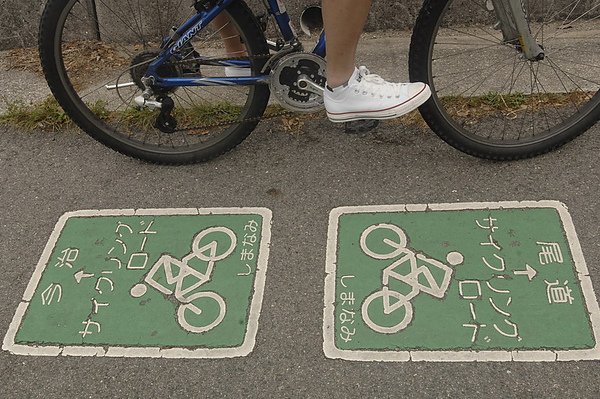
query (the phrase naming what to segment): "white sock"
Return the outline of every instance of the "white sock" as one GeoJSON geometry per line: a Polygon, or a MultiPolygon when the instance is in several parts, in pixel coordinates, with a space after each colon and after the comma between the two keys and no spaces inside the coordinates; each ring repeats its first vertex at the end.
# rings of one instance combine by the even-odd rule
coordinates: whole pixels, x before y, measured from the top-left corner
{"type": "Polygon", "coordinates": [[[342,97],[348,88],[350,83],[357,80],[359,75],[359,69],[355,67],[355,69],[353,73],[347,82],[341,85],[334,88],[329,87],[328,85],[327,87],[330,97],[337,98],[338,98],[342,97]]]}

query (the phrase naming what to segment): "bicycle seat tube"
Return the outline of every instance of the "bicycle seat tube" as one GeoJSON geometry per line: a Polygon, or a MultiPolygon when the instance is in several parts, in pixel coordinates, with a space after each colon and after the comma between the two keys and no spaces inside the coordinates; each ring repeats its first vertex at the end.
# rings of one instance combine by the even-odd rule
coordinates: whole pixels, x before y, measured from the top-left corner
{"type": "Polygon", "coordinates": [[[505,43],[519,44],[522,52],[526,58],[532,61],[538,61],[544,59],[544,51],[535,39],[531,33],[528,22],[526,17],[522,0],[491,0],[502,31],[505,43]]]}

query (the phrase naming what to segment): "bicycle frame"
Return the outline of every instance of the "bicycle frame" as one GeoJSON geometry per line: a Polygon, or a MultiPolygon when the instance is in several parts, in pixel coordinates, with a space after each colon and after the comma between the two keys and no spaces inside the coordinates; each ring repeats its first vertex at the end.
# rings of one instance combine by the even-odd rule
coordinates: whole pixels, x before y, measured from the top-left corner
{"type": "MultiPolygon", "coordinates": [[[[149,66],[145,76],[152,79],[153,83],[159,87],[170,88],[185,86],[227,86],[234,85],[249,86],[269,83],[269,74],[264,74],[248,77],[225,77],[195,78],[177,77],[163,78],[157,75],[157,68],[174,55],[219,14],[236,0],[218,0],[213,6],[199,11],[178,28],[171,38],[166,39],[161,54],[149,66]]],[[[519,44],[524,55],[529,59],[543,59],[543,51],[530,32],[521,0],[492,0],[494,11],[499,21],[506,43],[519,44]]],[[[281,0],[262,0],[269,14],[274,18],[285,43],[287,44],[297,41],[297,36],[285,7],[281,0]]],[[[322,57],[326,56],[326,39],[323,31],[320,36],[312,52],[322,57]]],[[[216,62],[217,65],[227,66],[250,67],[249,61],[242,61],[233,60],[216,62]]]]}
{"type": "MultiPolygon", "coordinates": [[[[203,86],[236,85],[249,86],[259,84],[268,84],[270,75],[261,75],[249,77],[228,77],[194,78],[177,77],[171,78],[162,78],[156,73],[158,67],[164,63],[190,41],[197,33],[210,24],[212,20],[232,3],[239,0],[219,0],[214,6],[205,10],[200,10],[177,29],[172,37],[178,38],[173,42],[171,38],[165,40],[161,54],[150,64],[146,73],[146,77],[151,77],[156,85],[167,88],[186,86],[203,86]],[[164,45],[172,41],[169,46],[164,45]]],[[[289,15],[280,0],[263,0],[268,11],[274,18],[285,42],[290,43],[297,40],[297,36],[292,26],[289,15]]],[[[324,58],[325,54],[325,36],[323,32],[312,52],[324,58]]],[[[228,66],[249,67],[249,61],[232,60],[217,62],[218,65],[228,66]]]]}

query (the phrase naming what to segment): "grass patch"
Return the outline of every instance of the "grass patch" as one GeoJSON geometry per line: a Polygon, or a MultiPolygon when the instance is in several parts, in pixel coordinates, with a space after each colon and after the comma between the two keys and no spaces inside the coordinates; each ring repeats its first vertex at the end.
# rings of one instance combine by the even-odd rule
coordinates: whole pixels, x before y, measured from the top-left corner
{"type": "MultiPolygon", "coordinates": [[[[524,112],[528,109],[540,109],[544,107],[558,108],[564,106],[583,103],[591,98],[592,94],[583,92],[577,92],[565,94],[557,93],[527,95],[520,93],[505,95],[493,92],[481,96],[471,97],[446,96],[441,99],[448,113],[456,117],[467,118],[473,122],[502,113],[506,117],[516,117],[519,112],[524,112]]],[[[50,97],[40,103],[28,104],[21,102],[10,103],[6,112],[0,115],[0,123],[10,125],[27,130],[39,129],[45,131],[53,131],[71,128],[75,125],[54,98],[50,97]]],[[[221,102],[188,108],[176,107],[173,113],[178,122],[178,126],[182,128],[199,125],[214,125],[235,121],[239,116],[243,107],[226,102],[221,102]]],[[[110,110],[106,101],[100,100],[87,105],[97,117],[109,124],[118,124],[126,129],[147,131],[152,129],[158,115],[159,111],[146,108],[139,109],[131,107],[121,111],[110,110]]],[[[297,132],[303,129],[305,119],[314,118],[313,114],[294,114],[281,117],[282,129],[297,132]]],[[[425,123],[418,112],[414,111],[400,118],[390,121],[390,123],[410,126],[425,127],[425,123]]],[[[279,105],[272,105],[267,108],[264,117],[271,117],[287,111],[279,105]]],[[[206,134],[208,130],[200,129],[189,134],[206,134]]]]}
{"type": "MultiPolygon", "coordinates": [[[[497,117],[499,113],[504,117],[514,119],[521,113],[527,112],[527,110],[541,111],[544,107],[552,112],[556,112],[560,107],[579,105],[590,100],[594,93],[578,91],[570,93],[553,93],[535,94],[513,93],[509,95],[494,92],[490,92],[480,96],[469,97],[455,96],[445,96],[440,99],[447,113],[453,117],[468,119],[470,123],[474,124],[487,117],[497,117]]],[[[387,122],[392,124],[427,128],[427,125],[418,111],[413,111],[399,118],[393,119],[387,122]]]]}
{"type": "MultiPolygon", "coordinates": [[[[8,103],[6,112],[0,115],[0,124],[4,124],[27,130],[57,131],[58,130],[72,128],[76,126],[53,97],[49,97],[40,103],[28,104],[21,102],[8,103]]],[[[234,121],[239,117],[242,107],[225,102],[187,108],[176,107],[173,113],[180,127],[199,125],[215,125],[234,121]]],[[[108,103],[102,99],[87,105],[94,115],[108,124],[118,124],[124,128],[146,131],[152,129],[159,113],[156,109],[130,107],[122,111],[111,111],[108,107],[108,103]]],[[[285,111],[281,106],[269,106],[265,112],[264,117],[273,116],[285,111]]],[[[190,132],[190,134],[198,134],[209,133],[205,131],[190,132]]]]}
{"type": "Polygon", "coordinates": [[[10,125],[27,130],[39,129],[47,131],[54,131],[75,126],[69,117],[63,110],[55,99],[51,97],[39,103],[31,105],[20,102],[9,103],[6,113],[0,114],[0,123],[10,125]]]}
{"type": "Polygon", "coordinates": [[[230,121],[234,121],[239,117],[242,107],[225,102],[221,102],[215,104],[185,108],[176,108],[173,114],[178,121],[179,126],[208,125],[213,125],[230,121]]]}
{"type": "Polygon", "coordinates": [[[526,94],[520,93],[504,94],[492,92],[479,96],[470,97],[448,96],[441,98],[441,101],[447,111],[451,115],[461,117],[468,117],[475,121],[501,113],[505,116],[510,117],[517,117],[518,112],[523,112],[529,109],[535,111],[540,110],[545,107],[552,108],[557,108],[572,105],[580,105],[592,97],[593,93],[579,91],[570,93],[550,93],[526,94]]]}

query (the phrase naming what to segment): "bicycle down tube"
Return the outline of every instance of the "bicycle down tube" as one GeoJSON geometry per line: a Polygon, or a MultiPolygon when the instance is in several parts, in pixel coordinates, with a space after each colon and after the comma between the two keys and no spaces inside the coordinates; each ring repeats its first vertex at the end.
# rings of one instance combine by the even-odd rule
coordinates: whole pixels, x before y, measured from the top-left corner
{"type": "MultiPolygon", "coordinates": [[[[146,77],[152,79],[154,85],[165,88],[171,88],[185,86],[212,86],[219,85],[223,86],[234,85],[249,86],[259,84],[268,84],[270,76],[264,75],[245,77],[215,77],[207,78],[163,77],[158,76],[157,72],[158,68],[182,48],[197,34],[209,24],[219,14],[233,2],[238,0],[220,0],[214,6],[201,9],[176,30],[172,38],[165,39],[165,44],[171,42],[170,46],[164,48],[161,54],[148,66],[146,77]]],[[[273,16],[286,43],[293,42],[297,37],[288,14],[280,0],[264,0],[268,12],[273,16]]],[[[325,36],[322,32],[313,52],[318,55],[325,56],[325,36]]],[[[229,61],[219,61],[218,63],[225,66],[232,65],[242,67],[251,65],[248,61],[233,60],[229,61]]]]}

